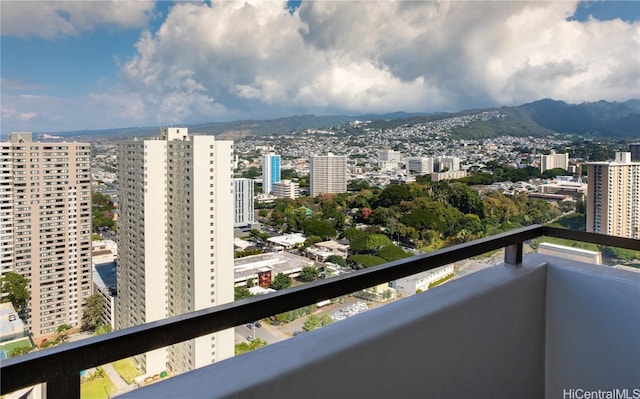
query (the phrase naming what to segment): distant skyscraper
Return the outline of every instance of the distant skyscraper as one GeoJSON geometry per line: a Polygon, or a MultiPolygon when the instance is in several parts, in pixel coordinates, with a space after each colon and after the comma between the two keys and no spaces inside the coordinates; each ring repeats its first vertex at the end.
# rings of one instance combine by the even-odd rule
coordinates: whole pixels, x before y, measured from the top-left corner
{"type": "Polygon", "coordinates": [[[314,197],[320,194],[335,193],[342,193],[347,191],[347,156],[337,156],[330,153],[328,155],[322,156],[314,156],[311,158],[310,171],[310,183],[311,195],[314,197]]]}
{"type": "Polygon", "coordinates": [[[273,188],[273,184],[280,181],[281,177],[281,156],[271,153],[262,157],[262,183],[263,193],[267,194],[272,192],[273,188]]]}
{"type": "Polygon", "coordinates": [[[234,215],[235,213],[234,227],[245,227],[255,222],[254,211],[254,183],[252,179],[241,178],[233,179],[234,185],[234,193],[235,197],[234,206],[234,215]]]}
{"type": "MultiPolygon", "coordinates": [[[[164,128],[159,140],[126,141],[118,144],[118,159],[120,214],[118,236],[118,288],[116,326],[120,329],[233,301],[233,226],[234,222],[232,170],[233,144],[229,141],[217,141],[213,136],[189,135],[187,128],[164,128]]],[[[231,356],[234,350],[233,329],[207,335],[136,357],[138,364],[147,373],[154,374],[165,370],[178,373],[194,369],[231,356]]]]}
{"type": "Polygon", "coordinates": [[[44,142],[32,142],[32,133],[10,133],[10,142],[0,142],[0,233],[0,276],[11,271],[29,278],[30,297],[24,320],[34,337],[38,338],[55,333],[59,325],[64,323],[78,329],[81,325],[81,312],[84,301],[90,295],[92,290],[90,148],[88,143],[44,142]]]}
{"type": "Polygon", "coordinates": [[[631,161],[640,161],[640,143],[632,143],[630,144],[629,145],[629,151],[631,154],[631,161]]]}
{"type": "Polygon", "coordinates": [[[559,168],[560,169],[568,170],[568,165],[569,155],[566,153],[562,154],[557,154],[541,155],[540,169],[541,174],[547,170],[559,168]]]}
{"type": "Polygon", "coordinates": [[[631,153],[627,152],[616,153],[616,159],[612,162],[587,162],[588,170],[587,219],[587,231],[630,238],[640,239],[640,162],[631,162],[631,153]]]}

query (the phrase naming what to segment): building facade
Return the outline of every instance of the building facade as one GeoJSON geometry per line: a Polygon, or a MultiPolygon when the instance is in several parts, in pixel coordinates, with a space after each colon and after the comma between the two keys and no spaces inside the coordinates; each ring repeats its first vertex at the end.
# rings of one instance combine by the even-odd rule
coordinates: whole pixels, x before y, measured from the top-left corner
{"type": "MultiPolygon", "coordinates": [[[[127,141],[118,144],[119,201],[121,206],[118,236],[118,287],[116,327],[120,329],[233,301],[233,248],[234,200],[232,176],[233,144],[229,141],[216,141],[213,136],[189,135],[187,128],[164,128],[159,140],[127,141]]],[[[226,330],[137,356],[136,361],[147,375],[161,372],[182,373],[234,355],[233,330],[226,330]]]]}
{"type": "Polygon", "coordinates": [[[640,161],[640,143],[630,143],[629,146],[629,151],[631,154],[631,161],[640,161]]]}
{"type": "Polygon", "coordinates": [[[235,217],[234,222],[234,227],[244,227],[255,223],[254,206],[254,183],[252,179],[242,178],[233,178],[235,200],[234,201],[234,213],[235,217]]]}
{"type": "Polygon", "coordinates": [[[547,170],[559,168],[559,169],[568,170],[569,154],[566,153],[562,154],[552,154],[546,155],[541,155],[540,166],[540,172],[542,173],[547,170]]]}
{"type": "Polygon", "coordinates": [[[23,314],[23,320],[35,339],[55,334],[58,325],[67,324],[74,328],[80,328],[82,307],[85,299],[91,295],[92,285],[91,250],[91,208],[90,147],[89,143],[33,142],[31,133],[11,133],[9,142],[0,142],[0,276],[10,271],[28,278],[31,297],[23,314]]]}
{"type": "Polygon", "coordinates": [[[310,184],[311,196],[315,197],[320,194],[337,193],[343,193],[347,191],[347,156],[337,156],[330,153],[328,155],[318,156],[312,156],[310,164],[310,184]]]}
{"type": "Polygon", "coordinates": [[[268,194],[273,191],[273,184],[279,182],[281,178],[281,159],[280,155],[270,153],[262,157],[262,183],[263,193],[268,194]]]}
{"type": "Polygon", "coordinates": [[[286,198],[295,199],[299,198],[300,193],[299,184],[290,180],[281,180],[281,181],[273,184],[273,195],[279,198],[286,198]]]}
{"type": "Polygon", "coordinates": [[[405,159],[405,166],[406,170],[412,171],[419,174],[426,174],[434,172],[434,159],[429,157],[410,157],[405,159]]]}
{"type": "Polygon", "coordinates": [[[588,162],[587,215],[587,231],[630,238],[640,239],[640,162],[631,162],[631,152],[618,152],[615,161],[609,162],[588,162]]]}

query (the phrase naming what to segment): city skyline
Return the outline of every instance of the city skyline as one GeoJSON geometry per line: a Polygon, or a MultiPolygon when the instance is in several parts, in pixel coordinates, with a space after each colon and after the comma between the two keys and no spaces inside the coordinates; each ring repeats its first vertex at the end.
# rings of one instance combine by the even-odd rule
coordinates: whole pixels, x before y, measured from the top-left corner
{"type": "Polygon", "coordinates": [[[599,100],[624,101],[640,94],[640,61],[637,56],[640,26],[640,2],[487,2],[465,3],[397,2],[265,2],[261,3],[123,2],[2,2],[2,136],[11,131],[53,132],[70,130],[162,125],[283,116],[307,113],[323,114],[407,111],[435,112],[515,104],[548,97],[574,103],[599,100]]]}

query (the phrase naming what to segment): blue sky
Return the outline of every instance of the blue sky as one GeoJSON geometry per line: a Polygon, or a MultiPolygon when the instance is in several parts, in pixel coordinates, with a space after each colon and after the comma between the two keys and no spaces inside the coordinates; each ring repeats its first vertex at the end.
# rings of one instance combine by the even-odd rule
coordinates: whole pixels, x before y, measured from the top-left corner
{"type": "Polygon", "coordinates": [[[240,2],[124,2],[1,1],[1,77],[2,137],[11,131],[55,132],[59,131],[193,123],[252,118],[272,118],[296,114],[352,114],[399,111],[453,111],[471,108],[518,104],[542,98],[553,98],[575,103],[600,100],[619,101],[640,97],[640,1],[472,2],[343,1],[289,2],[272,0],[240,2]]]}

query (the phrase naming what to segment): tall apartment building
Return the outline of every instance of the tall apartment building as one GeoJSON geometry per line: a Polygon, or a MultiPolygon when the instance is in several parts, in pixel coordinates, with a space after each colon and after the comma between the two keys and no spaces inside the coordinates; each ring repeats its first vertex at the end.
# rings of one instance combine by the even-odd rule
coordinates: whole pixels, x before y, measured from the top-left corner
{"type": "Polygon", "coordinates": [[[434,171],[434,159],[429,157],[410,157],[405,159],[405,166],[406,170],[413,171],[416,173],[422,174],[433,173],[434,171]]]}
{"type": "Polygon", "coordinates": [[[630,143],[629,146],[629,151],[631,154],[631,161],[640,161],[640,143],[630,143]]]}
{"type": "Polygon", "coordinates": [[[279,198],[286,198],[295,199],[299,198],[299,184],[290,180],[281,180],[280,182],[274,183],[273,188],[273,195],[279,198]]]}
{"type": "Polygon", "coordinates": [[[347,156],[337,156],[330,153],[328,155],[318,156],[312,156],[310,164],[310,184],[311,196],[315,197],[323,193],[343,193],[347,191],[347,156]]]}
{"type": "Polygon", "coordinates": [[[92,284],[91,253],[91,195],[90,172],[90,147],[88,143],[74,143],[58,142],[54,143],[32,142],[32,133],[11,133],[9,142],[0,142],[0,275],[11,272],[25,276],[29,281],[30,299],[23,317],[28,328],[36,339],[55,333],[58,325],[67,324],[75,328],[80,326],[83,301],[91,294],[92,284]]]}
{"type": "Polygon", "coordinates": [[[568,170],[569,153],[559,154],[552,154],[546,155],[541,155],[540,168],[540,172],[542,173],[546,171],[551,169],[560,168],[566,170],[568,170]]]}
{"type": "Polygon", "coordinates": [[[234,201],[234,213],[235,217],[234,222],[234,227],[245,227],[255,223],[254,206],[254,183],[252,179],[242,178],[233,178],[235,200],[234,201]]]}
{"type": "Polygon", "coordinates": [[[438,172],[459,171],[460,169],[460,158],[456,157],[439,157],[434,161],[433,170],[434,172],[438,172]]]}
{"type": "Polygon", "coordinates": [[[280,181],[281,177],[281,156],[273,153],[262,156],[262,183],[263,193],[268,194],[273,191],[273,184],[280,181]]]}
{"type": "MultiPolygon", "coordinates": [[[[187,128],[164,128],[159,140],[126,141],[118,144],[118,161],[120,213],[118,236],[119,261],[117,268],[118,289],[116,327],[120,329],[233,301],[233,248],[234,200],[232,176],[233,145],[231,141],[216,141],[213,136],[189,135],[187,128]]],[[[234,330],[226,330],[137,356],[135,361],[148,375],[160,372],[181,373],[232,356],[234,349],[234,330]]]]}
{"type": "Polygon", "coordinates": [[[402,160],[402,152],[386,149],[385,150],[381,150],[379,154],[379,159],[380,161],[401,162],[402,160]]]}
{"type": "Polygon", "coordinates": [[[588,162],[587,219],[587,231],[630,238],[640,239],[640,162],[631,162],[631,152],[618,152],[615,161],[609,162],[588,162]]]}

